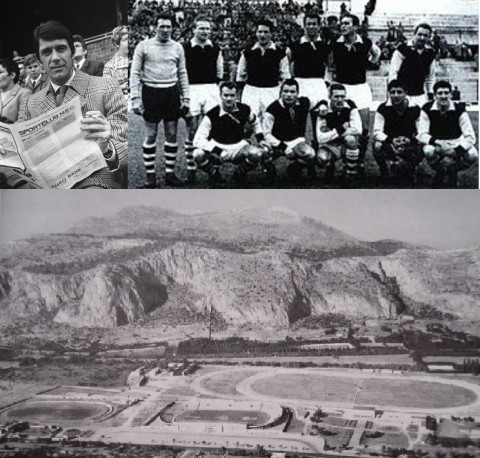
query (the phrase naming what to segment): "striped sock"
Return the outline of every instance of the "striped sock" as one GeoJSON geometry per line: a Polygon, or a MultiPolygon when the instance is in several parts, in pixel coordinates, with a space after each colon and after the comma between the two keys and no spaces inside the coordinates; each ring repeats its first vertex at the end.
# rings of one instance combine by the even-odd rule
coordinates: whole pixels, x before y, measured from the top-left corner
{"type": "Polygon", "coordinates": [[[187,170],[196,170],[195,162],[193,156],[194,147],[192,142],[187,140],[185,143],[185,149],[187,165],[187,170]]]}
{"type": "Polygon", "coordinates": [[[174,173],[174,171],[176,159],[178,147],[177,143],[173,143],[165,142],[164,146],[165,156],[166,169],[166,173],[174,173]]]}
{"type": "Polygon", "coordinates": [[[155,175],[155,169],[156,149],[156,145],[155,143],[151,145],[144,143],[143,146],[143,160],[147,175],[155,175]]]}

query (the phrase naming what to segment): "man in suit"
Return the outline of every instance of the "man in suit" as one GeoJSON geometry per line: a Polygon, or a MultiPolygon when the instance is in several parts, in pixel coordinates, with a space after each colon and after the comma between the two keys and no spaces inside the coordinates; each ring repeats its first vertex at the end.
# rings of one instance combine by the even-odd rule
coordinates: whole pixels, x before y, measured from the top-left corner
{"type": "Polygon", "coordinates": [[[37,27],[34,32],[36,52],[52,83],[31,97],[21,106],[19,120],[27,120],[40,115],[79,96],[83,113],[82,128],[86,138],[96,141],[106,160],[108,168],[101,169],[75,185],[76,188],[98,187],[105,188],[118,188],[123,186],[119,183],[119,174],[126,171],[128,147],[127,140],[127,106],[120,87],[114,79],[89,76],[81,71],[75,71],[73,58],[75,51],[72,35],[64,25],[56,21],[50,21],[37,27]]]}
{"type": "Polygon", "coordinates": [[[73,38],[75,50],[74,57],[75,65],[75,69],[83,71],[83,72],[93,76],[103,76],[104,63],[97,61],[91,60],[87,58],[87,50],[85,42],[82,36],[78,35],[74,35],[73,38]]]}
{"type": "Polygon", "coordinates": [[[43,70],[42,66],[35,54],[30,54],[25,57],[24,61],[28,76],[27,77],[25,83],[25,88],[30,90],[34,94],[38,92],[42,89],[46,87],[49,83],[48,77],[43,70]]]}

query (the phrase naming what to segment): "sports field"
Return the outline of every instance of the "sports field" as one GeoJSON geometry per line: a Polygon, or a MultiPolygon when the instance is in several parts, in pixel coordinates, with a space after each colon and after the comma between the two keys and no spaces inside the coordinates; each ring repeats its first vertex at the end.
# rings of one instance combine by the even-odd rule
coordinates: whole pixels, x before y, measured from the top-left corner
{"type": "MultiPolygon", "coordinates": [[[[287,160],[281,158],[277,162],[278,177],[274,184],[268,186],[264,183],[259,169],[248,173],[246,188],[402,188],[406,185],[397,181],[392,181],[386,184],[380,181],[378,169],[370,149],[367,153],[365,175],[364,179],[355,179],[346,183],[338,178],[328,185],[323,181],[323,171],[318,173],[318,179],[309,179],[305,175],[301,185],[292,185],[286,175],[287,160]]],[[[142,188],[145,180],[145,173],[142,158],[142,148],[144,129],[142,118],[129,111],[129,188],[142,188]]],[[[179,177],[186,180],[186,163],[183,148],[185,133],[184,121],[180,120],[179,125],[179,133],[178,142],[180,146],[177,161],[176,172],[179,177]]],[[[478,165],[459,174],[459,188],[478,188],[478,165]]],[[[432,172],[427,166],[422,165],[419,170],[417,183],[414,188],[431,188],[432,172]]],[[[165,187],[164,174],[164,155],[158,146],[156,166],[158,187],[165,187]]],[[[225,187],[233,187],[233,182],[228,181],[234,169],[233,165],[227,164],[222,167],[222,173],[226,181],[225,187]]],[[[208,176],[200,171],[197,175],[197,179],[194,188],[208,188],[208,176]]],[[[469,112],[476,132],[478,132],[478,112],[469,112]]],[[[163,145],[163,136],[160,128],[157,145],[163,145]]],[[[373,112],[370,119],[373,125],[373,112]]]]}
{"type": "Polygon", "coordinates": [[[246,370],[224,371],[214,374],[210,377],[207,378],[202,381],[202,386],[208,390],[219,394],[233,396],[238,394],[235,388],[238,382],[259,372],[259,370],[252,370],[244,369],[246,370]]]}
{"type": "Polygon", "coordinates": [[[16,419],[22,421],[28,421],[42,423],[59,423],[63,421],[75,421],[92,419],[101,415],[108,411],[108,407],[103,404],[91,402],[71,402],[63,401],[55,402],[50,401],[46,402],[28,402],[8,410],[1,416],[9,420],[16,419]]]}
{"type": "Polygon", "coordinates": [[[266,412],[258,411],[221,410],[189,410],[181,413],[175,417],[175,422],[211,422],[234,423],[239,423],[253,425],[260,425],[264,424],[268,421],[269,416],[266,412]]]}
{"type": "Polygon", "coordinates": [[[441,408],[456,407],[470,404],[477,399],[475,393],[465,388],[444,384],[405,379],[401,380],[368,378],[347,378],[309,373],[297,373],[269,375],[250,384],[253,391],[260,394],[280,398],[302,399],[310,401],[348,403],[354,403],[358,405],[364,405],[387,406],[411,408],[441,408]]]}

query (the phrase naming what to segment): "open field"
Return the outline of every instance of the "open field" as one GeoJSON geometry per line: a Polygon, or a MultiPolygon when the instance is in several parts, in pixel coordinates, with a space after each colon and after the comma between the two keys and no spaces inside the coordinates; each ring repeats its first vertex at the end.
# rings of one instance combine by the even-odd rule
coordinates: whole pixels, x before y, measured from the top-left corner
{"type": "Polygon", "coordinates": [[[327,376],[309,373],[292,373],[264,377],[254,382],[250,387],[257,393],[280,398],[289,398],[304,399],[310,401],[352,403],[359,405],[369,405],[420,408],[435,408],[456,407],[470,404],[476,400],[476,395],[472,391],[451,385],[410,380],[400,380],[390,379],[386,380],[370,378],[347,378],[327,376]]]}
{"type": "Polygon", "coordinates": [[[408,448],[409,443],[408,438],[404,433],[382,433],[381,437],[367,437],[372,435],[372,431],[365,431],[363,435],[360,444],[370,447],[380,447],[384,444],[393,448],[408,448]]]}
{"type": "Polygon", "coordinates": [[[70,402],[62,401],[54,402],[48,401],[42,402],[36,401],[21,404],[6,411],[2,416],[5,420],[10,420],[14,419],[22,421],[26,420],[46,424],[55,424],[67,421],[79,421],[91,419],[102,415],[108,411],[108,407],[104,404],[92,402],[70,402]]]}
{"type": "Polygon", "coordinates": [[[238,395],[238,394],[235,388],[238,382],[252,375],[257,374],[260,370],[250,370],[246,369],[244,370],[226,371],[213,374],[209,377],[203,380],[202,385],[206,389],[219,394],[226,395],[238,395]]]}
{"type": "MultiPolygon", "coordinates": [[[[283,159],[277,160],[278,178],[274,185],[267,186],[263,183],[261,175],[258,169],[248,174],[246,188],[371,188],[395,188],[402,187],[401,183],[392,182],[385,185],[380,181],[378,169],[369,147],[366,160],[366,175],[364,179],[353,180],[347,184],[336,178],[330,185],[325,183],[323,179],[323,171],[319,173],[319,178],[315,180],[309,179],[305,177],[301,185],[292,185],[286,175],[287,160],[283,159]]],[[[143,119],[129,111],[129,188],[142,187],[145,180],[145,173],[142,158],[142,147],[144,132],[143,119]]],[[[182,179],[186,179],[186,162],[183,147],[185,135],[184,123],[181,119],[179,126],[178,144],[180,145],[177,160],[176,172],[182,179]]],[[[162,129],[157,140],[157,159],[156,163],[157,181],[160,187],[165,187],[164,156],[160,147],[163,143],[162,129]]],[[[478,165],[459,175],[459,188],[478,188],[478,165]]],[[[414,188],[431,188],[432,172],[426,165],[422,164],[419,170],[417,183],[414,188]]],[[[208,188],[208,179],[205,173],[199,172],[194,188],[208,188]]],[[[228,181],[235,168],[228,164],[222,168],[222,172],[227,180],[227,188],[234,184],[228,181]]],[[[476,132],[478,131],[478,112],[469,112],[476,132]]],[[[371,113],[371,126],[373,123],[373,113],[371,113]]],[[[307,138],[310,136],[307,128],[307,138]]]]}
{"type": "Polygon", "coordinates": [[[176,416],[174,422],[210,422],[233,423],[240,423],[254,425],[254,426],[265,424],[268,420],[269,416],[266,412],[258,411],[216,410],[189,410],[181,413],[176,416]]]}

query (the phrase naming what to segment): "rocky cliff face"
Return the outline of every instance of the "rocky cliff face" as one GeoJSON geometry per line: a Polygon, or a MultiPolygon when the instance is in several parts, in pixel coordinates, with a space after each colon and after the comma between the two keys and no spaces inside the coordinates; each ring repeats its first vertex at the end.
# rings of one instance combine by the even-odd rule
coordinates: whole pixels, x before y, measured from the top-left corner
{"type": "MultiPolygon", "coordinates": [[[[461,250],[444,252],[408,247],[387,255],[375,253],[374,248],[364,248],[362,243],[332,229],[326,230],[323,245],[317,240],[309,246],[308,239],[301,239],[301,245],[290,242],[285,234],[315,233],[288,214],[289,229],[280,228],[278,239],[256,250],[253,239],[248,251],[237,249],[215,238],[211,240],[146,243],[145,233],[139,245],[124,242],[118,233],[113,240],[110,236],[74,238],[76,248],[63,259],[49,244],[49,237],[22,245],[21,251],[39,253],[37,257],[21,257],[19,251],[12,250],[6,264],[14,267],[0,269],[0,310],[16,315],[40,316],[77,326],[113,327],[131,323],[155,310],[160,315],[173,307],[199,313],[208,313],[212,307],[226,323],[234,326],[246,323],[262,326],[271,324],[286,326],[302,318],[327,313],[337,313],[352,317],[394,317],[402,313],[414,314],[418,308],[425,305],[464,318],[478,318],[480,303],[480,250],[461,250]],[[186,291],[190,301],[181,301],[186,291]],[[352,247],[357,256],[348,254],[352,247]],[[317,247],[305,252],[307,246],[317,247]],[[88,251],[92,243],[96,249],[88,251]]],[[[270,219],[266,222],[271,237],[277,224],[270,219]]],[[[248,232],[243,225],[238,231],[247,237],[248,232]]],[[[255,232],[262,229],[261,225],[255,227],[255,232]]]]}

